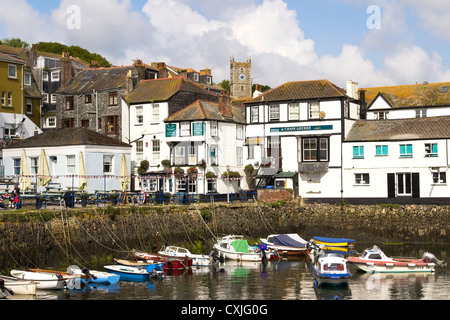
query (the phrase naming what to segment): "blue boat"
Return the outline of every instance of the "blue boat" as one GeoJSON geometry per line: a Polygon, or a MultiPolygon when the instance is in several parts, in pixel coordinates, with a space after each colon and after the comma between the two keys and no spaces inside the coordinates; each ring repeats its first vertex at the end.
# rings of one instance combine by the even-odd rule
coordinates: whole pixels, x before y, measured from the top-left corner
{"type": "Polygon", "coordinates": [[[348,269],[346,264],[346,260],[343,256],[339,254],[330,253],[326,253],[320,255],[316,260],[315,264],[312,268],[314,272],[315,279],[314,284],[315,286],[330,285],[334,286],[341,285],[348,285],[348,281],[351,275],[348,269]]]}
{"type": "Polygon", "coordinates": [[[343,238],[332,238],[326,237],[314,236],[313,239],[314,240],[316,244],[332,247],[334,246],[337,247],[343,247],[354,246],[354,245],[356,241],[355,239],[343,238]]]}
{"type": "Polygon", "coordinates": [[[89,283],[106,284],[114,284],[118,282],[120,278],[120,276],[116,274],[102,271],[90,270],[89,270],[85,268],[81,269],[77,267],[71,266],[67,269],[67,272],[72,274],[79,275],[87,276],[88,278],[87,282],[89,283]]]}
{"type": "Polygon", "coordinates": [[[127,281],[132,281],[141,282],[149,280],[151,276],[161,276],[164,263],[165,262],[159,263],[150,264],[144,268],[134,267],[122,265],[112,265],[104,266],[105,269],[112,273],[116,274],[120,276],[120,280],[127,281]]]}

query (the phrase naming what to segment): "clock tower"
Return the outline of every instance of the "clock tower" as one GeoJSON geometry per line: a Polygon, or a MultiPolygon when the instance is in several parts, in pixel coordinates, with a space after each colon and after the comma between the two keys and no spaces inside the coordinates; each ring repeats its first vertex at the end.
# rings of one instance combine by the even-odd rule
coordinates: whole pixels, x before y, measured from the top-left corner
{"type": "Polygon", "coordinates": [[[231,98],[252,98],[252,87],[251,64],[251,60],[249,57],[246,62],[236,62],[233,56],[230,60],[230,94],[231,98]]]}

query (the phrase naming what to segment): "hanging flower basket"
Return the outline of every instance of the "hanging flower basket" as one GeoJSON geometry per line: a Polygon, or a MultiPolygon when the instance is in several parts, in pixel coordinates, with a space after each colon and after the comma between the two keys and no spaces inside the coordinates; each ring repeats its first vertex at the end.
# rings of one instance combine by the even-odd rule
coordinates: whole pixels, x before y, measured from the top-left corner
{"type": "Polygon", "coordinates": [[[188,168],[187,171],[188,174],[193,174],[198,172],[197,168],[193,166],[192,166],[188,168]]]}
{"type": "Polygon", "coordinates": [[[175,167],[174,173],[178,175],[184,174],[184,169],[183,169],[179,167],[177,167],[176,169],[175,167]]]}

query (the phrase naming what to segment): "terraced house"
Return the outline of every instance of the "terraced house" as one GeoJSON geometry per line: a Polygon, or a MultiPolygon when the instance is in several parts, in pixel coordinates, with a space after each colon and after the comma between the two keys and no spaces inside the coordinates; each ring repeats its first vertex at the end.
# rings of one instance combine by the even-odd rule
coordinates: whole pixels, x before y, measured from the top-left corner
{"type": "Polygon", "coordinates": [[[172,167],[169,170],[169,175],[165,175],[169,188],[168,192],[184,192],[204,194],[219,193],[236,193],[243,189],[249,189],[241,179],[244,175],[243,164],[243,155],[245,132],[245,126],[244,109],[239,106],[233,106],[230,97],[226,95],[221,95],[218,102],[199,100],[170,116],[165,120],[166,132],[165,142],[171,146],[170,161],[172,167]],[[178,169],[182,174],[175,174],[178,169]],[[173,184],[174,188],[169,187],[173,184]]]}
{"type": "Polygon", "coordinates": [[[155,78],[157,71],[137,60],[134,65],[117,67],[103,68],[88,68],[78,73],[68,84],[57,91],[56,100],[55,122],[57,128],[85,127],[90,129],[118,139],[126,141],[122,127],[122,123],[127,122],[122,118],[128,116],[128,107],[126,101],[121,98],[132,92],[135,86],[142,80],[155,78]]]}
{"type": "Polygon", "coordinates": [[[361,89],[360,93],[363,106],[367,114],[367,120],[356,122],[346,137],[344,145],[345,168],[344,175],[344,194],[346,199],[354,201],[377,201],[382,200],[390,202],[449,202],[450,189],[447,183],[447,173],[449,166],[450,112],[450,83],[424,83],[411,85],[369,88],[361,89]]]}
{"type": "Polygon", "coordinates": [[[0,124],[1,128],[0,137],[4,145],[16,139],[22,139],[27,138],[41,132],[40,125],[40,105],[41,95],[31,69],[26,65],[24,61],[15,56],[7,54],[0,53],[0,84],[1,104],[0,108],[1,117],[0,124]]]}
{"type": "Polygon", "coordinates": [[[347,84],[347,91],[326,80],[288,82],[261,95],[245,103],[246,135],[244,158],[244,165],[251,164],[258,169],[256,177],[257,187],[289,188],[294,190],[294,194],[303,198],[316,200],[326,198],[341,199],[343,187],[342,173],[344,168],[342,143],[354,122],[360,119],[360,107],[358,97],[357,83],[350,80],[347,84]]]}
{"type": "MultiPolygon", "coordinates": [[[[149,165],[142,173],[151,174],[157,174],[163,172],[162,160],[171,160],[171,151],[172,145],[168,144],[165,139],[169,135],[164,124],[164,120],[199,99],[207,101],[217,101],[218,96],[206,90],[194,82],[184,77],[173,77],[159,79],[141,81],[131,93],[124,98],[129,104],[129,121],[124,121],[124,133],[127,140],[133,144],[133,149],[132,166],[136,171],[140,165],[142,160],[147,160],[149,165]]],[[[156,186],[152,186],[151,189],[160,190],[162,185],[160,183],[156,186]]]]}

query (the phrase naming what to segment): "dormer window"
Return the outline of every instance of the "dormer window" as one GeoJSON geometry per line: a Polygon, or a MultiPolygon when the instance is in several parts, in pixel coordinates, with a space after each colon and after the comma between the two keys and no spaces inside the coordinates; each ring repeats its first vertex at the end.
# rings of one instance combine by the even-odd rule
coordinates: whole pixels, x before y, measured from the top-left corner
{"type": "Polygon", "coordinates": [[[427,116],[427,109],[417,109],[416,112],[416,118],[428,117],[427,116]]]}
{"type": "Polygon", "coordinates": [[[385,111],[381,111],[379,112],[375,112],[374,115],[376,120],[384,120],[389,119],[389,112],[385,111]]]}
{"type": "Polygon", "coordinates": [[[194,73],[193,76],[194,76],[194,80],[195,82],[199,82],[199,74],[198,73],[194,73]]]}
{"type": "Polygon", "coordinates": [[[51,79],[52,83],[54,81],[56,82],[60,80],[60,75],[59,71],[54,71],[56,72],[51,72],[51,79]]]}

